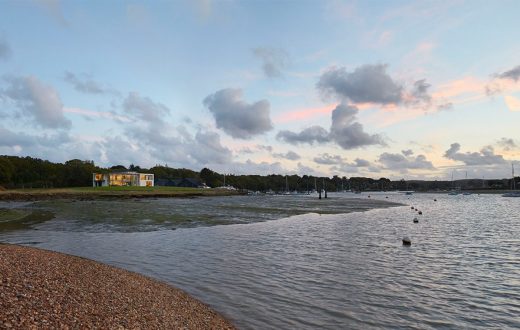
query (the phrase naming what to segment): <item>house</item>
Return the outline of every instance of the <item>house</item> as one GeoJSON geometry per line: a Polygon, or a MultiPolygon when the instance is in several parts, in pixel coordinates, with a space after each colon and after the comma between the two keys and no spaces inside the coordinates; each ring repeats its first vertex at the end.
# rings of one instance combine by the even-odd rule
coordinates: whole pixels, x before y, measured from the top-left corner
{"type": "Polygon", "coordinates": [[[154,186],[154,174],[133,172],[131,171],[120,171],[122,172],[98,173],[93,173],[93,187],[110,186],[144,186],[149,187],[154,186]]]}
{"type": "Polygon", "coordinates": [[[203,182],[198,179],[194,178],[183,178],[179,179],[159,179],[156,181],[156,185],[161,186],[187,187],[194,188],[207,188],[207,187],[203,182]]]}

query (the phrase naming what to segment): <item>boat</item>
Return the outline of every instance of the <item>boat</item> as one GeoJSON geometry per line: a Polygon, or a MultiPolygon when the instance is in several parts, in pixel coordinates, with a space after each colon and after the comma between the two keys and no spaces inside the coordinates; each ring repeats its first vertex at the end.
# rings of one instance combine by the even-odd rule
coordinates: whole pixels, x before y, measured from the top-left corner
{"type": "Polygon", "coordinates": [[[512,191],[514,192],[510,192],[502,194],[502,197],[520,197],[520,191],[512,191]]]}
{"type": "MultiPolygon", "coordinates": [[[[467,172],[466,170],[465,178],[465,182],[464,184],[466,190],[467,188],[467,172]]],[[[466,196],[468,195],[472,195],[472,193],[470,192],[466,191],[461,194],[466,196]]]]}
{"type": "Polygon", "coordinates": [[[452,176],[451,180],[452,184],[452,190],[448,192],[448,195],[455,196],[453,195],[458,195],[459,193],[460,192],[456,190],[454,186],[454,171],[452,171],[452,176]]]}
{"type": "Polygon", "coordinates": [[[290,191],[289,190],[288,178],[286,174],[285,180],[286,178],[286,185],[285,192],[282,194],[287,195],[291,195],[290,191]]]}
{"type": "Polygon", "coordinates": [[[514,164],[512,164],[512,190],[513,191],[502,194],[502,197],[520,197],[520,191],[516,191],[515,181],[514,168],[514,164]]]}

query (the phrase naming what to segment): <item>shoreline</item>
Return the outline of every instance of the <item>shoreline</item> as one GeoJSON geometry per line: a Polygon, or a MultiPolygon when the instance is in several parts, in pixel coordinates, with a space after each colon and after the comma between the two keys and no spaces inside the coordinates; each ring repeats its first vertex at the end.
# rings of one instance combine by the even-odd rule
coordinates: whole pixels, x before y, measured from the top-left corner
{"type": "Polygon", "coordinates": [[[243,193],[237,190],[217,189],[185,188],[163,187],[136,187],[126,188],[128,187],[102,188],[83,187],[79,188],[51,188],[45,189],[35,188],[6,190],[0,191],[0,201],[30,201],[60,199],[94,200],[111,198],[118,199],[149,198],[183,198],[242,195],[243,193]]]}
{"type": "Polygon", "coordinates": [[[132,272],[87,259],[57,252],[24,246],[0,243],[0,322],[0,328],[101,328],[157,328],[236,329],[229,321],[206,305],[181,290],[160,281],[132,272]]]}

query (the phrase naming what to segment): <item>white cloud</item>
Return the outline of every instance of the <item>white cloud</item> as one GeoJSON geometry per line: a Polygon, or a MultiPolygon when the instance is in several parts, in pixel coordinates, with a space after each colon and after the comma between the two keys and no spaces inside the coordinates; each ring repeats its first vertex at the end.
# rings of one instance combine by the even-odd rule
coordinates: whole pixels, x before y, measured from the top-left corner
{"type": "Polygon", "coordinates": [[[4,97],[10,99],[21,111],[23,115],[32,118],[35,124],[44,128],[71,128],[71,121],[64,116],[63,105],[58,93],[53,87],[45,84],[32,75],[26,77],[16,77],[6,78],[9,85],[2,93],[4,97]]]}
{"type": "Polygon", "coordinates": [[[261,100],[251,104],[245,102],[242,98],[242,90],[238,89],[222,89],[206,97],[203,102],[206,107],[210,110],[215,120],[217,128],[221,129],[232,137],[242,139],[249,139],[257,135],[265,133],[273,128],[270,116],[270,103],[266,100],[261,100]]]}

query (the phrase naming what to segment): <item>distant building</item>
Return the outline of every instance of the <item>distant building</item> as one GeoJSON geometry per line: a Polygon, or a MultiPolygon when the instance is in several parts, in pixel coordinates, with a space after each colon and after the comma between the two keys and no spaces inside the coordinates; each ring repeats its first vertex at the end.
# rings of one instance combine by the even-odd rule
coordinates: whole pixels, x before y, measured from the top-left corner
{"type": "Polygon", "coordinates": [[[195,178],[182,178],[178,179],[159,179],[156,181],[156,185],[159,186],[170,186],[179,187],[200,188],[208,188],[207,185],[200,180],[195,178]]]}
{"type": "Polygon", "coordinates": [[[154,186],[154,174],[133,172],[131,171],[124,171],[122,172],[98,173],[93,173],[93,187],[112,186],[144,186],[149,187],[154,186]]]}

